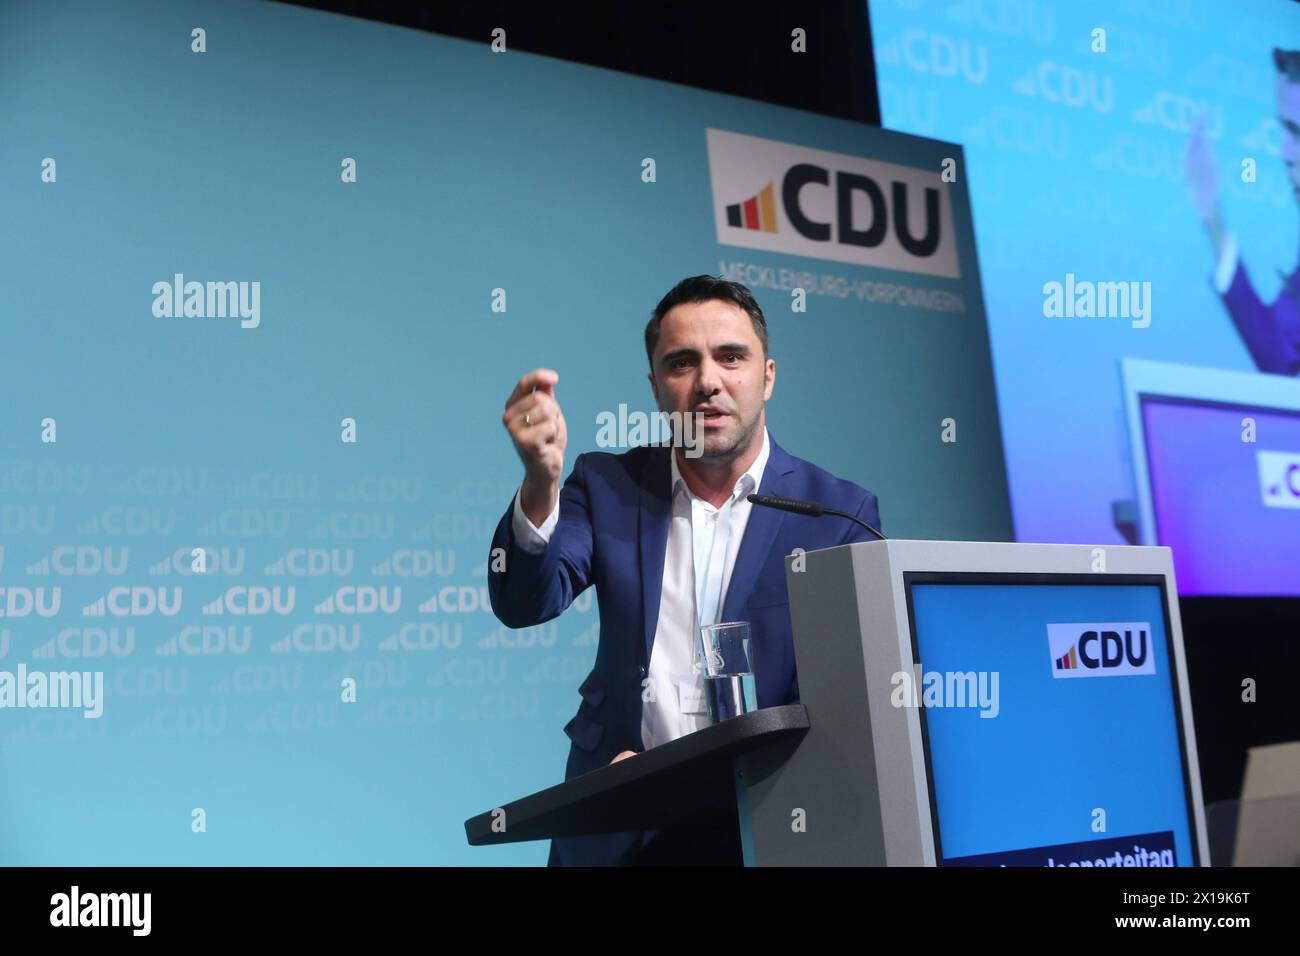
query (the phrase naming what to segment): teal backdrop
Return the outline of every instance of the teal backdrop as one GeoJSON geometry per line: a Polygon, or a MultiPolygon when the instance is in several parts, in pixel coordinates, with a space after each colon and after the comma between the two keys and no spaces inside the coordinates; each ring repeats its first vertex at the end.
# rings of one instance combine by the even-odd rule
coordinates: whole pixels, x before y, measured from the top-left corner
{"type": "MultiPolygon", "coordinates": [[[[1012,534],[987,335],[961,150],[948,144],[551,59],[272,3],[26,3],[0,6],[0,322],[0,669],[103,673],[102,717],[71,708],[0,708],[0,862],[7,864],[543,864],[546,843],[479,849],[465,845],[463,819],[561,780],[577,688],[595,657],[598,618],[591,591],[555,622],[517,632],[500,627],[485,604],[489,539],[522,474],[500,416],[515,380],[537,365],[555,368],[570,435],[567,462],[596,446],[599,413],[653,409],[641,332],[655,302],[684,275],[726,273],[751,285],[768,318],[777,374],[768,427],[785,449],[877,492],[885,531],[895,537],[1011,540],[1012,534]],[[936,172],[952,158],[957,181],[946,185],[960,277],[948,278],[719,243],[707,128],[936,172]],[[155,282],[259,282],[259,321],[155,315],[155,282]],[[946,294],[960,309],[886,303],[878,293],[891,284],[946,294]],[[792,310],[791,272],[817,279],[804,311],[792,310]],[[206,52],[192,50],[192,29],[205,30],[206,52]],[[356,161],[356,183],[341,179],[344,159],[356,161]]],[[[762,183],[736,182],[727,204],[752,196],[762,183]]]]}

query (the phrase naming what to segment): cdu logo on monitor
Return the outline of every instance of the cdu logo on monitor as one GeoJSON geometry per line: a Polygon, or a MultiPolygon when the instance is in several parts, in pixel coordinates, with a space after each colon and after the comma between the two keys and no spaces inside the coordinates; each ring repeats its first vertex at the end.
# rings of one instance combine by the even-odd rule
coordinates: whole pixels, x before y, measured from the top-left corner
{"type": "Polygon", "coordinates": [[[1151,627],[1149,623],[1131,623],[1064,623],[1047,625],[1053,678],[1062,678],[1140,675],[1156,674],[1150,643],[1151,627]]]}
{"type": "Polygon", "coordinates": [[[1300,509],[1300,453],[1290,452],[1264,451],[1257,451],[1257,463],[1263,504],[1267,507],[1300,509]]]}

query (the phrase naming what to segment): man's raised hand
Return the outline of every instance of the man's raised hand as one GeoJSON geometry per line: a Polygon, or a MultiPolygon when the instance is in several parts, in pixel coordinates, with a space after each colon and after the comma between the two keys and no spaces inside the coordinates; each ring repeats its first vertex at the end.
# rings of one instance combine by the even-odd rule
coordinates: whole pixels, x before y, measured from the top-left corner
{"type": "Polygon", "coordinates": [[[563,415],[554,393],[559,376],[553,369],[539,368],[526,373],[518,382],[506,403],[503,421],[524,467],[525,475],[520,494],[520,505],[531,522],[539,527],[555,507],[563,474],[565,449],[567,444],[567,430],[563,415]]]}

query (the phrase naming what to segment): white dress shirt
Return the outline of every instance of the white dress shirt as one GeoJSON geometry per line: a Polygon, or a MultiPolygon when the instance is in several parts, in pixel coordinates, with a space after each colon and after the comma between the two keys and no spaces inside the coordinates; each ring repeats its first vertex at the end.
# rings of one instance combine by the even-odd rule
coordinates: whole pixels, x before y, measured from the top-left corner
{"type": "MultiPolygon", "coordinates": [[[[671,457],[672,513],[666,548],[659,612],[648,674],[643,686],[642,745],[648,749],[708,725],[707,707],[703,695],[703,679],[696,664],[699,624],[718,623],[738,552],[752,507],[746,496],[759,488],[771,447],[764,427],[761,450],[746,473],[737,480],[731,497],[717,508],[693,493],[680,474],[675,450],[671,457]]],[[[513,512],[513,531],[520,548],[533,553],[544,550],[559,520],[559,503],[539,528],[532,524],[522,510],[517,492],[513,512]]]]}

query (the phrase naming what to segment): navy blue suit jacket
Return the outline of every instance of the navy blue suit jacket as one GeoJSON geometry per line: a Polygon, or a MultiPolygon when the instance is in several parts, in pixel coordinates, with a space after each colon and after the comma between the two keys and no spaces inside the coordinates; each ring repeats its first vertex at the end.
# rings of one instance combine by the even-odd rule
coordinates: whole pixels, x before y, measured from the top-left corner
{"type": "MultiPolygon", "coordinates": [[[[667,541],[672,512],[670,448],[663,446],[640,446],[621,454],[591,452],[579,455],[560,492],[560,518],[544,552],[533,556],[516,545],[512,527],[513,498],[496,530],[491,547],[505,549],[505,570],[489,572],[489,592],[493,613],[510,629],[532,626],[559,616],[587,587],[595,585],[600,617],[599,642],[594,669],[579,686],[580,706],[564,729],[571,742],[565,780],[607,765],[621,750],[641,751],[642,683],[647,674],[658,615],[667,541]]],[[[752,626],[752,654],[759,709],[799,700],[784,561],[797,548],[810,551],[874,537],[854,522],[835,516],[813,518],[753,505],[725,595],[722,620],[748,620],[752,626]]],[[[769,433],[769,455],[758,493],[816,501],[854,515],[879,529],[878,505],[873,493],[785,452],[769,433]]],[[[641,832],[556,839],[549,858],[552,865],[605,865],[623,863],[647,835],[641,832]]]]}

